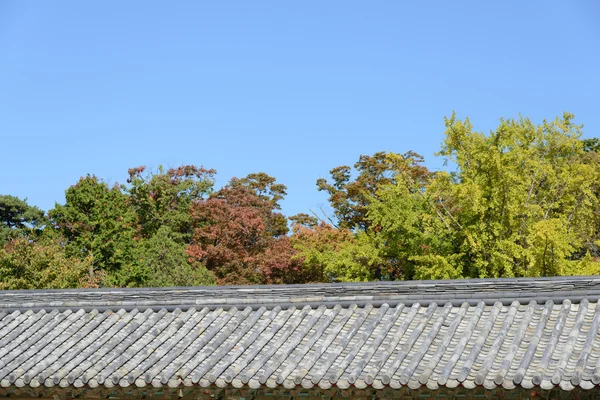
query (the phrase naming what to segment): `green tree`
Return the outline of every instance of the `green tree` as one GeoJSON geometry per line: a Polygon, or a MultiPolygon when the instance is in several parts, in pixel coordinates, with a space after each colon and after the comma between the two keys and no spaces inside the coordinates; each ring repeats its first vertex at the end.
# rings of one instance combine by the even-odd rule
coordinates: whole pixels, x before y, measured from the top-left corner
{"type": "Polygon", "coordinates": [[[583,150],[586,152],[593,152],[597,153],[600,152],[600,139],[598,138],[590,138],[586,139],[583,139],[582,142],[583,150]]]}
{"type": "Polygon", "coordinates": [[[311,282],[356,282],[369,281],[377,279],[376,272],[381,261],[378,250],[371,241],[367,233],[361,231],[357,233],[345,228],[336,228],[329,224],[322,222],[314,226],[306,226],[299,224],[293,224],[293,234],[290,240],[296,252],[294,258],[302,260],[306,276],[310,277],[311,282]]]}
{"type": "Polygon", "coordinates": [[[40,236],[43,230],[48,224],[48,219],[43,211],[37,207],[28,205],[26,201],[10,195],[0,195],[0,247],[7,243],[11,239],[23,237],[34,239],[40,236]]]}
{"type": "Polygon", "coordinates": [[[175,235],[171,230],[171,228],[165,225],[159,228],[157,232],[150,238],[141,240],[137,243],[136,250],[136,262],[145,274],[143,282],[143,286],[154,287],[187,286],[204,285],[216,285],[215,276],[202,265],[198,263],[192,265],[188,261],[188,257],[185,252],[186,245],[178,242],[175,235]]]}
{"type": "Polygon", "coordinates": [[[66,240],[65,249],[67,256],[82,259],[91,258],[95,270],[106,272],[107,281],[103,284],[121,286],[136,286],[143,283],[145,273],[134,261],[133,252],[134,248],[137,222],[136,217],[128,203],[128,195],[117,185],[110,187],[104,182],[93,176],[88,175],[66,190],[66,201],[64,205],[58,204],[48,213],[66,240]]]}
{"type": "MultiPolygon", "coordinates": [[[[593,208],[593,229],[590,235],[588,235],[582,238],[583,246],[575,252],[573,258],[579,260],[579,259],[583,260],[588,255],[592,257],[592,259],[600,260],[600,207],[597,203],[593,208]]],[[[585,154],[583,158],[584,162],[592,166],[596,171],[600,171],[600,139],[596,138],[582,140],[582,143],[585,154]]],[[[595,184],[593,189],[595,198],[600,200],[600,184],[595,184]]],[[[586,269],[583,265],[581,269],[586,269]]]]}
{"type": "Polygon", "coordinates": [[[125,188],[125,193],[129,194],[128,201],[137,217],[138,229],[138,236],[142,238],[149,238],[156,234],[162,226],[170,227],[171,237],[178,243],[190,243],[193,232],[192,222],[189,210],[192,204],[207,197],[213,191],[215,171],[195,166],[186,165],[165,170],[160,166],[157,172],[146,172],[145,166],[129,169],[128,187],[125,188]]]}
{"type": "Polygon", "coordinates": [[[342,235],[333,234],[333,226],[324,225],[317,228],[314,220],[308,219],[306,215],[295,216],[292,220],[305,225],[309,230],[296,229],[294,242],[297,249],[302,254],[307,265],[321,264],[323,269],[330,279],[345,281],[412,279],[415,273],[415,261],[408,258],[424,253],[417,243],[424,235],[418,230],[423,223],[422,218],[425,187],[433,175],[423,166],[424,158],[413,151],[403,154],[379,152],[371,156],[361,156],[355,167],[357,174],[353,180],[351,167],[343,166],[331,170],[332,183],[320,178],[317,183],[319,190],[329,193],[329,200],[338,221],[338,228],[342,235]],[[356,235],[350,235],[350,230],[354,230],[356,235]],[[335,238],[341,241],[335,244],[335,238]],[[311,229],[313,234],[307,235],[311,229]]]}
{"type": "Polygon", "coordinates": [[[128,185],[115,185],[111,187],[94,176],[86,176],[66,191],[66,201],[64,205],[58,205],[49,213],[66,242],[65,249],[67,255],[92,260],[95,271],[103,276],[102,285],[111,286],[179,286],[214,283],[214,279],[203,266],[189,263],[185,251],[193,232],[190,208],[193,203],[199,201],[212,190],[214,171],[192,166],[182,166],[165,171],[161,168],[155,173],[145,173],[145,167],[129,169],[128,185]]]}
{"type": "Polygon", "coordinates": [[[367,217],[372,224],[368,232],[373,246],[377,248],[381,259],[376,273],[377,279],[394,280],[419,279],[448,279],[461,277],[461,268],[456,257],[452,231],[447,228],[449,223],[437,209],[434,201],[427,190],[411,190],[411,182],[400,182],[383,186],[367,208],[367,217]]]}
{"type": "MultiPolygon", "coordinates": [[[[565,113],[562,118],[536,125],[526,118],[500,121],[499,127],[488,135],[474,131],[468,119],[460,121],[454,115],[446,120],[446,138],[439,154],[456,167],[455,172],[428,173],[409,157],[381,153],[357,163],[358,177],[352,181],[349,167],[340,167],[332,171],[333,183],[319,182],[320,189],[330,192],[330,200],[340,223],[340,229],[317,227],[309,220],[292,235],[292,242],[306,266],[321,270],[330,280],[411,279],[430,279],[572,275],[599,272],[600,222],[599,192],[600,164],[595,140],[580,140],[580,127],[574,124],[572,114],[565,113]],[[358,227],[352,234],[342,229],[358,227]]],[[[302,224],[305,219],[295,218],[302,224]]]]}
{"type": "MultiPolygon", "coordinates": [[[[299,256],[303,258],[306,268],[320,269],[329,280],[339,281],[394,280],[419,279],[445,279],[461,277],[461,271],[458,257],[454,253],[451,232],[447,230],[444,221],[436,211],[432,200],[428,196],[427,191],[406,175],[397,175],[396,182],[380,186],[376,194],[367,199],[366,211],[367,229],[354,232],[348,229],[335,227],[322,223],[317,226],[294,223],[292,240],[299,256]]],[[[396,157],[392,153],[388,157],[396,157]]]]}
{"type": "Polygon", "coordinates": [[[279,201],[284,199],[287,194],[287,188],[285,185],[277,183],[275,178],[263,172],[258,173],[249,173],[246,177],[239,179],[234,178],[230,182],[230,187],[235,187],[239,186],[244,187],[252,191],[260,198],[271,203],[273,205],[273,209],[279,210],[281,209],[279,201]]]}
{"type": "Polygon", "coordinates": [[[319,219],[315,217],[305,213],[300,213],[295,215],[288,218],[292,224],[293,227],[295,225],[309,228],[313,228],[319,225],[319,219]]]}

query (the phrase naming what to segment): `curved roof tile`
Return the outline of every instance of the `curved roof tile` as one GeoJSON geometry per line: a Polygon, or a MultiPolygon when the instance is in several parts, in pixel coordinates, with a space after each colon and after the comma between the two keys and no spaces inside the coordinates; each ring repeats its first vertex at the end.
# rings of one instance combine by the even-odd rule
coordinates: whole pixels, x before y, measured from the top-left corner
{"type": "Polygon", "coordinates": [[[175,387],[292,388],[349,389],[414,388],[494,388],[591,389],[600,384],[600,311],[598,278],[564,278],[556,279],[452,281],[342,285],[274,286],[270,295],[265,287],[146,289],[135,290],[3,292],[0,297],[0,387],[66,387],[112,388],[175,387]]]}

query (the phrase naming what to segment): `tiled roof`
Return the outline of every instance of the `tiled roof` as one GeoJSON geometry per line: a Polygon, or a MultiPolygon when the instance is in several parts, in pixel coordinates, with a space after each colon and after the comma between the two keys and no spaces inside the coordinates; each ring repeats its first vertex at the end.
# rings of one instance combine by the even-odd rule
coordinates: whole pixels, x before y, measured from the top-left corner
{"type": "Polygon", "coordinates": [[[600,277],[524,279],[277,286],[116,290],[10,291],[0,293],[0,387],[165,387],[302,388],[377,389],[407,387],[412,388],[495,388],[590,389],[600,385],[600,302],[600,277]]]}

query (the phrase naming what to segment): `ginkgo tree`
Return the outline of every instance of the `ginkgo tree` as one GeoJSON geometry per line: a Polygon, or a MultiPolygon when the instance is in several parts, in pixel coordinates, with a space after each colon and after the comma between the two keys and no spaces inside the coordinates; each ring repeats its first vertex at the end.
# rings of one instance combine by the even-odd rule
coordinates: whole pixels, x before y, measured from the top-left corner
{"type": "Polygon", "coordinates": [[[456,165],[456,172],[438,174],[428,188],[429,196],[436,201],[437,208],[446,219],[453,233],[456,246],[455,254],[461,254],[462,275],[466,277],[498,277],[564,275],[575,253],[584,254],[597,226],[598,199],[597,195],[599,166],[586,155],[581,139],[581,127],[574,123],[572,114],[565,113],[562,117],[536,125],[527,118],[501,120],[498,128],[487,135],[474,131],[469,120],[460,121],[454,115],[446,119],[446,136],[440,154],[456,165]]]}
{"type": "Polygon", "coordinates": [[[529,118],[501,119],[498,127],[488,134],[475,131],[468,119],[460,120],[454,114],[445,120],[445,139],[438,155],[444,157],[453,170],[430,173],[418,169],[419,163],[406,163],[417,159],[390,153],[378,153],[373,157],[362,157],[357,166],[358,176],[353,182],[348,166],[332,170],[333,184],[320,179],[318,187],[330,193],[330,201],[342,229],[358,227],[354,234],[342,243],[323,245],[314,243],[315,236],[331,239],[333,235],[322,235],[313,225],[313,235],[304,234],[293,242],[300,255],[313,266],[320,262],[323,271],[329,271],[329,279],[337,280],[478,278],[592,274],[600,272],[599,251],[599,179],[600,169],[596,140],[581,140],[581,126],[575,124],[573,114],[565,113],[562,117],[536,125],[529,118]],[[397,166],[391,172],[386,166],[397,166]]]}

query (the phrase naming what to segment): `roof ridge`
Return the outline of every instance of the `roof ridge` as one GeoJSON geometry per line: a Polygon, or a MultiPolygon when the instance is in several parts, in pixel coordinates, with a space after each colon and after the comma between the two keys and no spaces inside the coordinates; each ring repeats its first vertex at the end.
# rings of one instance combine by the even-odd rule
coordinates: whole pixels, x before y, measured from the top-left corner
{"type": "Polygon", "coordinates": [[[421,281],[407,281],[292,285],[150,288],[128,289],[119,288],[87,289],[0,291],[0,311],[31,309],[37,310],[90,309],[165,309],[211,308],[252,307],[298,306],[309,305],[315,307],[322,305],[379,304],[418,303],[425,305],[431,303],[460,305],[464,302],[474,305],[481,301],[489,305],[499,301],[507,305],[516,300],[525,303],[534,300],[539,303],[549,300],[559,302],[568,299],[576,303],[585,298],[590,300],[600,298],[600,276],[582,277],[516,278],[421,281]]]}

